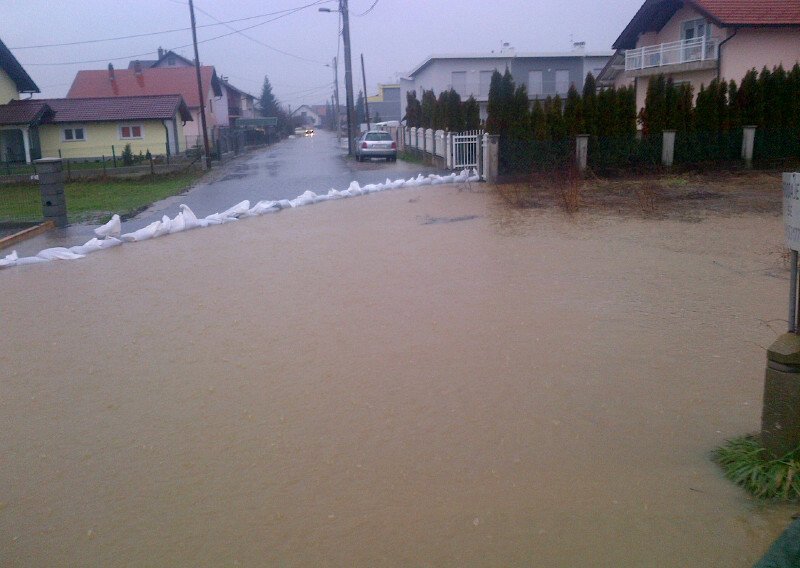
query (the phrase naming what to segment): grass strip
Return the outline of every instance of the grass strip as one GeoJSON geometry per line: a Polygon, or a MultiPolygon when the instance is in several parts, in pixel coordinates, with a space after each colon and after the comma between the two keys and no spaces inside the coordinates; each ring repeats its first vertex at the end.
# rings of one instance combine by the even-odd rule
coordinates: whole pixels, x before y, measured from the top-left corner
{"type": "MultiPolygon", "coordinates": [[[[116,212],[123,217],[132,215],[158,200],[181,193],[190,187],[202,175],[199,171],[183,173],[152,176],[148,175],[133,179],[113,178],[109,179],[77,180],[65,184],[65,189],[69,223],[78,223],[103,222],[116,212]]],[[[41,218],[41,207],[38,184],[32,183],[0,184],[0,222],[41,218]]]]}

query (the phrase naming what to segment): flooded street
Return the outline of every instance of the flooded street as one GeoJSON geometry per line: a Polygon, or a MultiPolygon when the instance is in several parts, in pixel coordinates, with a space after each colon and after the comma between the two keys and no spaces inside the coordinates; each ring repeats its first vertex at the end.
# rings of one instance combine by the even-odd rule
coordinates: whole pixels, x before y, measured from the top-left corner
{"type": "Polygon", "coordinates": [[[785,327],[787,272],[782,265],[782,219],[776,214],[718,215],[693,223],[583,214],[571,219],[556,210],[511,210],[481,185],[400,190],[321,204],[99,252],[81,260],[2,270],[0,358],[0,566],[750,566],[788,524],[792,508],[757,503],[724,479],[708,453],[724,439],[759,429],[766,347],[785,327]]]}

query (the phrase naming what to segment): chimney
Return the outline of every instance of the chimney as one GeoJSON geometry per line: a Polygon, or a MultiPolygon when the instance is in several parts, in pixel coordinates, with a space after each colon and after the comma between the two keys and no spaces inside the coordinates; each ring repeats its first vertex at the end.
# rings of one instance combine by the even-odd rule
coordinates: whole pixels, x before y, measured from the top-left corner
{"type": "Polygon", "coordinates": [[[163,57],[164,53],[164,51],[162,47],[159,47],[158,50],[158,59],[160,59],[163,57]]]}
{"type": "Polygon", "coordinates": [[[139,60],[135,60],[137,61],[134,61],[134,74],[139,78],[142,74],[142,68],[141,63],[139,60]]]}
{"type": "Polygon", "coordinates": [[[115,79],[114,68],[112,63],[108,63],[108,70],[109,80],[113,82],[115,79]]]}

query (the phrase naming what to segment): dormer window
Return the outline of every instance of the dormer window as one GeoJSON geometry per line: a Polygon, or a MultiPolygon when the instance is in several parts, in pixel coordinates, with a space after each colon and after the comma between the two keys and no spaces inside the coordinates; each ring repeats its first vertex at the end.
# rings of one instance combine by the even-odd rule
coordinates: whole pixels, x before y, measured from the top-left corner
{"type": "Polygon", "coordinates": [[[704,19],[696,19],[683,22],[681,39],[686,40],[698,38],[702,38],[711,39],[711,25],[704,19]]]}

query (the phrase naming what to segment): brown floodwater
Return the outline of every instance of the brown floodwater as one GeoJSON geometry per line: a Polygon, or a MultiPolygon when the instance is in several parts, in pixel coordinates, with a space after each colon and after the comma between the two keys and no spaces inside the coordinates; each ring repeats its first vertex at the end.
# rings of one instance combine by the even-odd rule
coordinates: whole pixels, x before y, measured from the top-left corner
{"type": "Polygon", "coordinates": [[[507,209],[492,194],[444,186],[396,191],[318,205],[103,251],[83,259],[0,271],[0,373],[0,566],[750,566],[788,524],[792,508],[757,503],[724,479],[708,454],[726,438],[758,430],[766,347],[784,328],[787,276],[781,261],[781,221],[777,215],[714,216],[694,223],[581,214],[572,220],[555,211],[507,209]]]}

